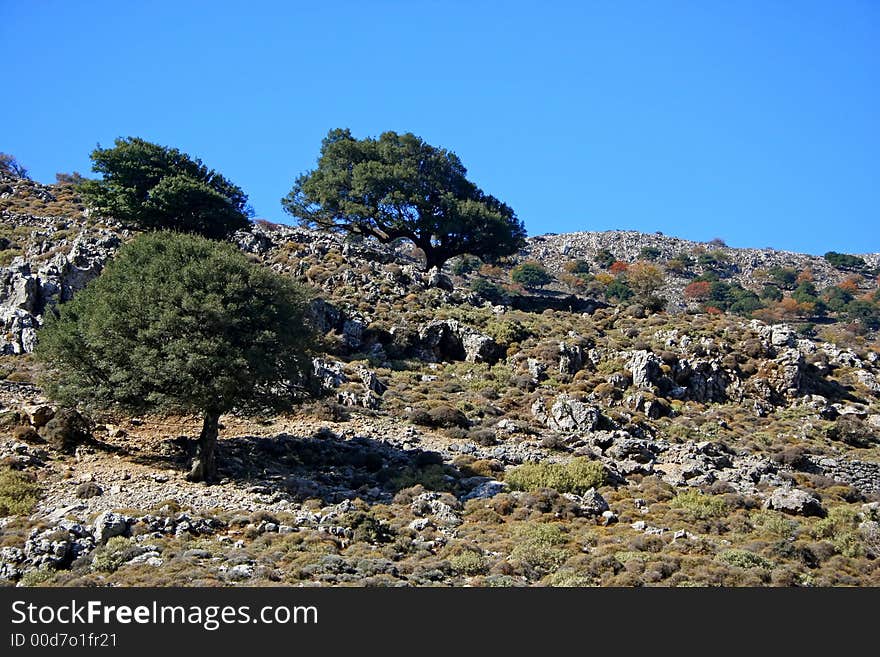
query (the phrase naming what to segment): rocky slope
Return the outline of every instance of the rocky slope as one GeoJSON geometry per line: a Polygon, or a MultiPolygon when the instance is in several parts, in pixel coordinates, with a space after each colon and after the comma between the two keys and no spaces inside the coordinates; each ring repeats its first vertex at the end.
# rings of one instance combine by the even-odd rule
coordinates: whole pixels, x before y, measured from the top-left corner
{"type": "MultiPolygon", "coordinates": [[[[831,315],[814,329],[700,310],[681,291],[705,270],[758,291],[773,267],[807,271],[818,290],[843,284],[854,272],[832,267],[821,258],[768,250],[735,249],[625,231],[531,237],[525,251],[501,266],[421,272],[412,249],[263,223],[235,236],[239,247],[275,270],[312,285],[318,293],[311,312],[328,348],[313,363],[328,395],[291,415],[260,418],[224,416],[220,451],[222,482],[209,488],[182,477],[198,419],[177,417],[78,416],[54,407],[35,384],[40,369],[28,355],[46,308],[71,298],[131,234],[110,222],[85,216],[68,191],[7,178],[0,181],[0,225],[6,258],[0,271],[0,405],[0,504],[31,501],[30,507],[0,520],[0,579],[11,584],[186,584],[557,585],[880,585],[880,350],[875,333],[831,315]],[[621,262],[667,262],[687,251],[696,261],[687,271],[666,270],[660,290],[668,305],[662,312],[594,297],[595,290],[561,282],[573,259],[594,262],[604,248],[621,262]],[[524,290],[508,283],[511,266],[536,259],[558,278],[544,290],[524,290]],[[508,295],[487,302],[477,278],[507,289],[508,295]]],[[[852,294],[873,295],[877,254],[865,256],[859,280],[848,283],[852,294]]]]}

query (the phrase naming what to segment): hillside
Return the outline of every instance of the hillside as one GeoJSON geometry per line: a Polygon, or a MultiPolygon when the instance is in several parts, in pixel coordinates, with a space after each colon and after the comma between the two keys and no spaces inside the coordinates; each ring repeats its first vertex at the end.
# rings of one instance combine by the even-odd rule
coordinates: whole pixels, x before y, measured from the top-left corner
{"type": "Polygon", "coordinates": [[[519,254],[494,266],[459,257],[441,271],[422,272],[414,249],[259,221],[234,237],[239,247],[264,265],[313,286],[312,320],[324,339],[313,367],[327,394],[289,415],[266,417],[223,416],[219,485],[206,486],[183,479],[198,419],[172,416],[129,417],[55,408],[38,388],[39,368],[30,356],[44,312],[74,296],[133,233],[113,221],[86,215],[72,185],[48,186],[4,175],[0,180],[0,435],[0,517],[0,547],[0,579],[8,584],[113,585],[327,584],[520,586],[641,585],[879,585],[880,577],[880,354],[877,278],[880,253],[838,260],[768,249],[741,249],[624,231],[535,236],[519,254]],[[553,275],[550,284],[530,287],[512,282],[511,271],[533,261],[553,275]]]}

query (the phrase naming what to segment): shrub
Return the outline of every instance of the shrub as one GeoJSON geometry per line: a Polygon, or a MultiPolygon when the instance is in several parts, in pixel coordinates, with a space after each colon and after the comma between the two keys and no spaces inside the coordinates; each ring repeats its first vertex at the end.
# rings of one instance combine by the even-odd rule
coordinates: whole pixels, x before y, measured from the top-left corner
{"type": "Polygon", "coordinates": [[[718,555],[718,560],[732,566],[747,569],[758,568],[768,570],[772,569],[774,565],[772,562],[759,555],[747,550],[741,549],[728,549],[718,555]]]}
{"type": "Polygon", "coordinates": [[[853,269],[862,268],[866,266],[865,262],[861,257],[830,251],[824,254],[824,259],[833,267],[845,269],[853,269]]]}
{"type": "Polygon", "coordinates": [[[120,536],[116,536],[109,539],[106,544],[97,551],[93,559],[92,564],[93,569],[105,572],[114,572],[121,566],[143,552],[141,547],[133,543],[127,538],[120,536]]]}
{"type": "Polygon", "coordinates": [[[590,265],[586,260],[580,259],[575,259],[565,263],[563,267],[567,273],[576,275],[587,274],[590,272],[590,265]]]}
{"type": "Polygon", "coordinates": [[[706,300],[709,296],[711,285],[708,281],[695,281],[686,286],[684,290],[684,298],[699,301],[706,300]]]}
{"type": "Polygon", "coordinates": [[[463,255],[453,259],[451,266],[452,273],[459,276],[478,270],[483,263],[480,259],[469,255],[463,255]]]}
{"type": "Polygon", "coordinates": [[[642,247],[639,253],[639,258],[643,260],[654,261],[660,258],[661,254],[661,250],[655,247],[645,246],[647,247],[642,247]]]}
{"type": "Polygon", "coordinates": [[[497,284],[484,278],[476,278],[471,281],[470,286],[471,291],[487,301],[496,305],[507,305],[510,301],[510,295],[506,290],[497,284]]]}
{"type": "Polygon", "coordinates": [[[33,477],[27,474],[15,471],[7,467],[0,469],[0,516],[23,515],[28,514],[39,499],[40,489],[33,477]]]}
{"type": "Polygon", "coordinates": [[[487,564],[485,558],[478,552],[471,550],[465,550],[449,558],[449,562],[454,571],[463,575],[471,576],[485,573],[487,569],[487,564]]]}
{"type": "Polygon", "coordinates": [[[506,346],[515,343],[521,342],[532,335],[530,331],[522,325],[522,323],[516,320],[502,320],[500,321],[490,322],[486,328],[486,332],[501,345],[506,346]]]}
{"type": "Polygon", "coordinates": [[[567,541],[565,534],[560,526],[556,524],[531,523],[518,527],[514,535],[516,544],[510,556],[514,559],[534,568],[548,572],[557,570],[568,558],[568,552],[559,546],[564,545],[567,541]]]}
{"type": "Polygon", "coordinates": [[[670,505],[674,508],[682,509],[690,514],[693,518],[703,520],[715,517],[720,517],[724,516],[727,510],[727,505],[722,497],[704,494],[696,489],[690,489],[680,493],[670,501],[670,505]]]}
{"type": "Polygon", "coordinates": [[[617,259],[615,255],[609,250],[604,248],[599,250],[593,260],[601,267],[605,269],[609,268],[617,259]]]}
{"type": "Polygon", "coordinates": [[[542,265],[536,262],[525,262],[513,268],[511,272],[511,280],[526,287],[542,287],[551,282],[553,278],[542,265]]]}
{"type": "Polygon", "coordinates": [[[843,415],[834,422],[827,430],[827,436],[832,440],[843,442],[848,445],[855,447],[869,447],[877,441],[876,430],[861,419],[853,415],[843,415]]]}
{"type": "Polygon", "coordinates": [[[591,488],[596,488],[605,483],[606,475],[604,466],[598,461],[592,461],[586,457],[577,457],[566,463],[550,463],[524,464],[511,469],[505,473],[504,480],[514,490],[535,491],[544,488],[552,488],[561,493],[569,493],[582,494],[591,488]]]}

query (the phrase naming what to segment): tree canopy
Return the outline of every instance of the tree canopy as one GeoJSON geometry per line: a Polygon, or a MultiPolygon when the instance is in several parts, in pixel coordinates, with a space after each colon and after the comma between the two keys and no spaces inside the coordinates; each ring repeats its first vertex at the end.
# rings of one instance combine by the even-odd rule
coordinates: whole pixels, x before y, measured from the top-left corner
{"type": "Polygon", "coordinates": [[[449,258],[466,253],[490,261],[516,252],[524,244],[525,228],[508,205],[485,193],[466,177],[467,171],[455,153],[430,145],[411,133],[384,132],[379,138],[355,139],[347,128],[329,131],[322,144],[317,168],[298,177],[290,193],[282,201],[283,208],[307,226],[372,236],[385,243],[405,237],[424,252],[426,269],[442,266],[449,258]]]}
{"type": "Polygon", "coordinates": [[[215,171],[206,167],[200,160],[175,149],[151,143],[139,138],[118,138],[112,148],[96,148],[91,155],[94,171],[102,174],[102,179],[83,182],[80,192],[87,204],[97,212],[146,229],[166,229],[203,235],[210,238],[222,238],[249,225],[248,217],[253,213],[247,205],[247,196],[242,190],[215,171]]]}
{"type": "Polygon", "coordinates": [[[191,479],[212,479],[215,473],[214,452],[220,414],[233,410],[258,411],[287,408],[303,395],[312,362],[308,356],[311,332],[304,318],[308,296],[300,286],[252,262],[232,246],[197,236],[163,232],[144,234],[122,247],[100,276],[51,314],[38,335],[37,356],[51,367],[45,387],[52,398],[72,405],[82,401],[97,407],[113,407],[138,412],[161,409],[205,416],[191,479]]]}

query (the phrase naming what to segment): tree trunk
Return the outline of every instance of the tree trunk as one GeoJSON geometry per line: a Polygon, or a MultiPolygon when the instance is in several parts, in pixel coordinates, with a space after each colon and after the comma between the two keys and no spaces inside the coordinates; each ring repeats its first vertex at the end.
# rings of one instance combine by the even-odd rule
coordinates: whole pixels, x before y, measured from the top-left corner
{"type": "Polygon", "coordinates": [[[216,450],[220,412],[211,410],[205,412],[202,429],[197,443],[195,456],[190,471],[187,476],[188,481],[198,481],[211,482],[217,479],[216,450]]]}

